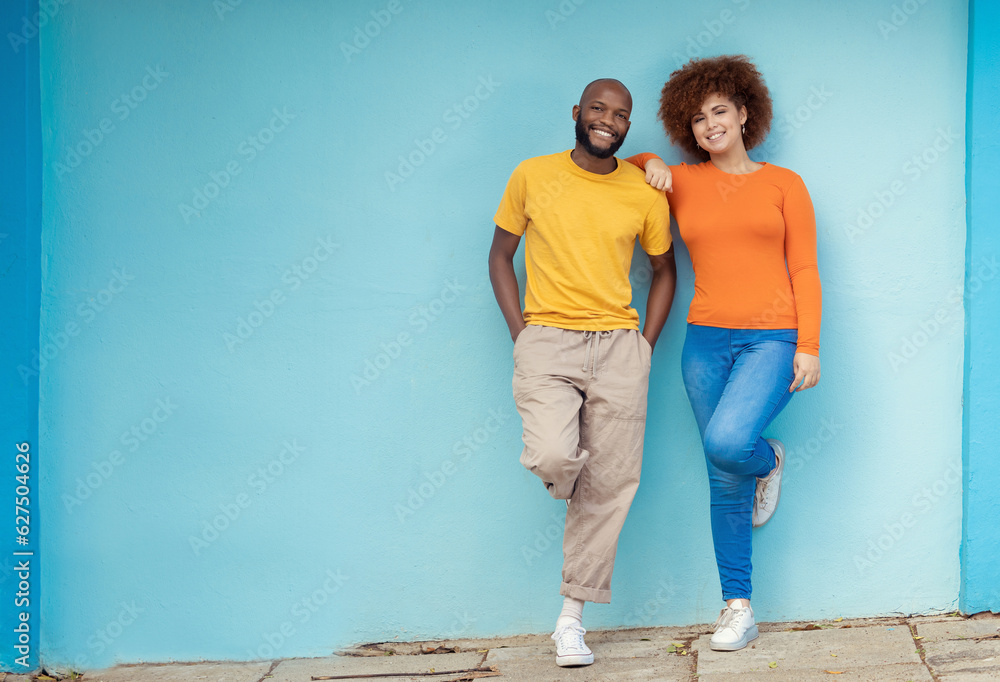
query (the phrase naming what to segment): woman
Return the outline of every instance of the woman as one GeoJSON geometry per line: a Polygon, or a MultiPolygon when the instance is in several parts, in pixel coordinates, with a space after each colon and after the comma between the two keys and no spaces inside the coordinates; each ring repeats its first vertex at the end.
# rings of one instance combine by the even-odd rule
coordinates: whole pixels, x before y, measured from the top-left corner
{"type": "Polygon", "coordinates": [[[673,189],[671,204],[695,271],[695,294],[689,310],[687,334],[682,354],[682,374],[705,449],[711,490],[711,526],[725,607],[716,623],[710,646],[712,650],[740,650],[759,635],[751,607],[751,530],[771,518],[779,499],[785,448],[780,441],[760,437],[795,392],[815,386],[820,378],[819,348],[821,289],[817,266],[815,221],[811,199],[800,177],[788,169],[753,161],[747,151],[765,140],[772,118],[771,100],[761,74],[747,57],[740,55],[693,60],[673,74],[663,88],[659,116],[671,141],[705,162],[667,167],[656,155],[644,154],[628,160],[645,169],[647,182],[659,189],[673,189]]]}

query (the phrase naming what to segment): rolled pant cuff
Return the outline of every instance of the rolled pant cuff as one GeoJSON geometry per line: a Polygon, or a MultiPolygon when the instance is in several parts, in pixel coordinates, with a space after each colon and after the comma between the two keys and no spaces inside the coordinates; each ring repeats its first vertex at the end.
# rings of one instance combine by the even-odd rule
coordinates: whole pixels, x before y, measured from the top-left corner
{"type": "Polygon", "coordinates": [[[607,589],[599,589],[573,585],[563,582],[560,589],[560,594],[566,597],[598,603],[610,603],[611,599],[611,590],[607,589]]]}

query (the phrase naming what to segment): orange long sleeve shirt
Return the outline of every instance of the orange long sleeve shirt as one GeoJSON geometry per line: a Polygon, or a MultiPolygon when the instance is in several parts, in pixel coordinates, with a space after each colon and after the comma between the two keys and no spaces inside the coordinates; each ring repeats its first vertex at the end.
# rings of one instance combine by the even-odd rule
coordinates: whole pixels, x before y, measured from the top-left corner
{"type": "MultiPolygon", "coordinates": [[[[802,179],[793,171],[769,164],[749,174],[727,174],[708,162],[695,165],[682,164],[669,167],[673,175],[673,191],[669,198],[682,238],[689,250],[695,275],[695,291],[687,319],[689,323],[716,327],[746,329],[798,329],[797,351],[818,356],[821,318],[821,287],[817,264],[815,217],[812,202],[802,179]]],[[[631,157],[627,160],[641,168],[657,155],[647,153],[631,157]]]]}

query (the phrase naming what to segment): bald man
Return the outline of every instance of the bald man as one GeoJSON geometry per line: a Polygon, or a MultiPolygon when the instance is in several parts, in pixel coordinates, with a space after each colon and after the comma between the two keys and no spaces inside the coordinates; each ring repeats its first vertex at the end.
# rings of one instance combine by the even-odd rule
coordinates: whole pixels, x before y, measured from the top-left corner
{"type": "Polygon", "coordinates": [[[572,150],[525,160],[512,173],[495,217],[495,231],[489,258],[490,281],[514,343],[514,398],[523,423],[522,464],[541,479],[552,498],[567,501],[561,593],[565,600],[553,634],[559,666],[590,665],[594,656],[583,639],[582,610],[585,601],[610,603],[610,585],[619,535],[639,483],[645,423],[648,380],[652,353],[671,306],[676,280],[666,196],[645,183],[643,171],[614,157],[629,132],[632,101],[629,91],[616,79],[600,79],[589,84],[572,110],[577,142],[572,150]],[[643,332],[639,332],[639,314],[631,306],[630,264],[637,239],[653,266],[643,332]],[[523,311],[512,259],[524,235],[527,278],[523,311]]]}

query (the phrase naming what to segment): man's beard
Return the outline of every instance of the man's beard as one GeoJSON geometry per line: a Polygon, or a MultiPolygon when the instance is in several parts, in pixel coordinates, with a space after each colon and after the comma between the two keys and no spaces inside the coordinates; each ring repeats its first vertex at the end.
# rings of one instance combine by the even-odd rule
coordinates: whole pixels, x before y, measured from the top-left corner
{"type": "Polygon", "coordinates": [[[576,122],[575,131],[577,141],[588,153],[597,158],[604,159],[612,157],[619,149],[625,141],[625,133],[616,138],[608,148],[601,148],[594,146],[591,142],[587,131],[584,127],[582,120],[582,116],[579,116],[576,122]]]}

